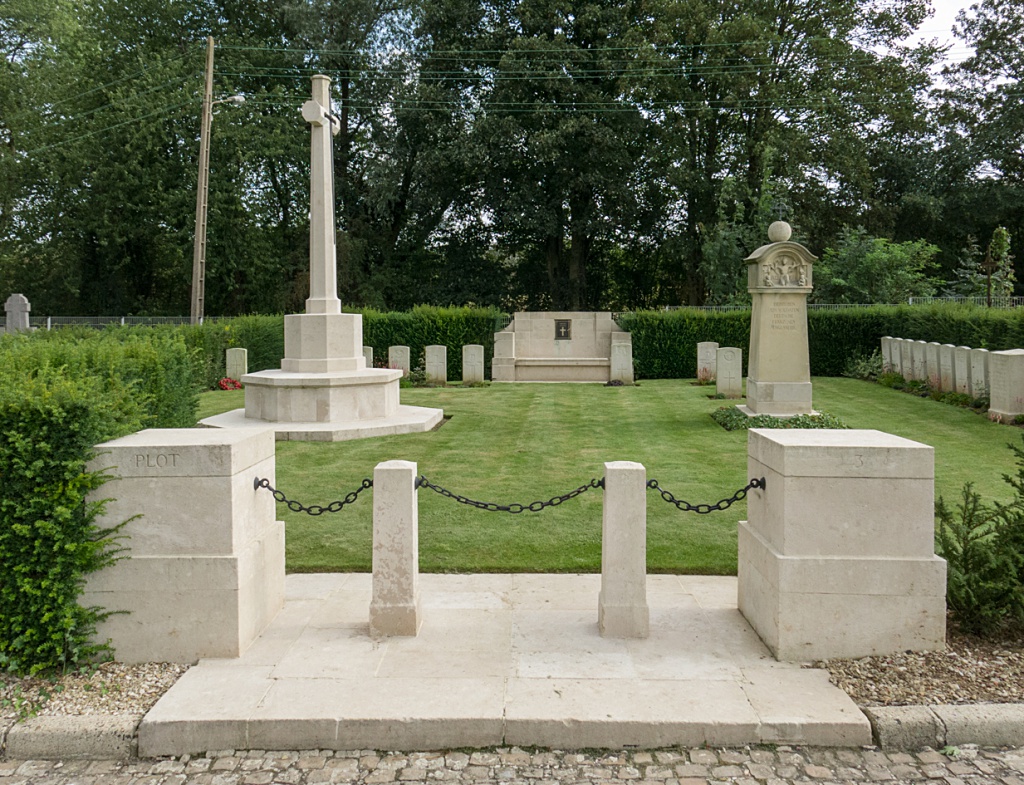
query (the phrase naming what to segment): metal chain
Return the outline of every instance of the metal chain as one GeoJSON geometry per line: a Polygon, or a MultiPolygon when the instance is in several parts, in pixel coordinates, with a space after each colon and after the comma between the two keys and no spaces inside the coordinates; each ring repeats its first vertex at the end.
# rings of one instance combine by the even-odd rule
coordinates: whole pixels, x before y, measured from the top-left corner
{"type": "Polygon", "coordinates": [[[327,513],[335,513],[341,511],[346,505],[354,503],[362,492],[372,487],[374,482],[368,478],[362,480],[360,487],[346,495],[343,500],[335,501],[326,506],[314,505],[306,506],[297,501],[287,499],[285,495],[271,486],[268,479],[261,479],[257,477],[254,481],[254,491],[263,488],[269,489],[276,501],[285,503],[290,511],[297,512],[304,512],[312,516],[317,516],[327,513]]]}
{"type": "Polygon", "coordinates": [[[766,481],[764,477],[757,479],[753,479],[743,488],[738,491],[731,497],[722,500],[714,504],[700,504],[694,505],[677,498],[670,492],[659,485],[657,479],[652,479],[647,482],[647,487],[658,492],[665,501],[677,507],[680,511],[701,514],[707,514],[712,512],[725,510],[734,503],[745,498],[751,489],[766,489],[766,481]]]}
{"type": "Polygon", "coordinates": [[[588,483],[560,496],[553,497],[547,501],[536,501],[529,504],[517,504],[501,505],[494,503],[478,501],[456,494],[444,488],[430,482],[426,477],[421,475],[417,480],[417,487],[426,487],[445,497],[469,506],[484,510],[517,514],[527,511],[538,512],[547,507],[557,506],[590,490],[604,487],[604,479],[593,479],[588,483]]]}

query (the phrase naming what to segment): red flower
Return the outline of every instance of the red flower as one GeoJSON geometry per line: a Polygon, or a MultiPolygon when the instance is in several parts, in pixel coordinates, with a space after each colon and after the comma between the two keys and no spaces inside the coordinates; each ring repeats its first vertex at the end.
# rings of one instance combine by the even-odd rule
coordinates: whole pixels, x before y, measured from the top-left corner
{"type": "Polygon", "coordinates": [[[223,390],[233,390],[242,389],[242,384],[237,380],[227,377],[223,377],[218,383],[218,387],[223,390]]]}

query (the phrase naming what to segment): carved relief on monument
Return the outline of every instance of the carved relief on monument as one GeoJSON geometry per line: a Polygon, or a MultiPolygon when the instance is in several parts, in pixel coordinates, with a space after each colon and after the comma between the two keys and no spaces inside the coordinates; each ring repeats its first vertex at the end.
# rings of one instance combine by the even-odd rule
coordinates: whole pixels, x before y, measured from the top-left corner
{"type": "Polygon", "coordinates": [[[768,288],[811,288],[811,264],[801,259],[794,253],[784,250],[760,260],[758,267],[758,282],[761,287],[768,288]]]}

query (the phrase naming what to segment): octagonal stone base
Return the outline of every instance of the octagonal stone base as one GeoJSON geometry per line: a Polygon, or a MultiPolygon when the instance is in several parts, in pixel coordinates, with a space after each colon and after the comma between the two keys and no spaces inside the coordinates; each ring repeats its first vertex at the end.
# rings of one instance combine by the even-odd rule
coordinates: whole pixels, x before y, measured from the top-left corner
{"type": "Polygon", "coordinates": [[[277,440],[339,441],[377,436],[429,431],[443,420],[443,410],[422,407],[402,406],[399,401],[399,381],[402,371],[389,369],[362,369],[364,370],[327,373],[302,373],[274,370],[248,374],[241,379],[245,387],[245,408],[204,419],[200,423],[209,427],[258,428],[275,430],[277,440]]]}

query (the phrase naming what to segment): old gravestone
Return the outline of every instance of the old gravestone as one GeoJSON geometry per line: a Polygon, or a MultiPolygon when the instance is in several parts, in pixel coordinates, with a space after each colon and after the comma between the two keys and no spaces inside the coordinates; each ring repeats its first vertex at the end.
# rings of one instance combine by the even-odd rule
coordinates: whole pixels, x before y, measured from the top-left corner
{"type": "Polygon", "coordinates": [[[717,394],[731,399],[742,398],[742,350],[735,347],[722,347],[717,350],[716,364],[717,368],[716,389],[717,394]]]}
{"type": "Polygon", "coordinates": [[[243,348],[235,347],[226,350],[226,374],[228,378],[238,381],[248,373],[247,358],[247,349],[243,348]]]}
{"type": "Polygon", "coordinates": [[[697,382],[704,384],[709,384],[715,381],[716,373],[717,351],[720,345],[716,342],[699,342],[697,345],[697,382]]]}
{"type": "Polygon", "coordinates": [[[955,392],[962,394],[969,394],[970,390],[970,363],[971,351],[970,347],[964,346],[956,346],[954,352],[954,376],[955,392]]]}
{"type": "Polygon", "coordinates": [[[1012,422],[1015,418],[1024,414],[1024,349],[1012,349],[1014,350],[996,351],[989,353],[989,395],[990,399],[989,418],[997,421],[1012,422]]]}
{"type": "Polygon", "coordinates": [[[447,347],[444,345],[430,345],[425,348],[425,378],[428,383],[441,384],[447,384],[447,347]]]}
{"type": "Polygon", "coordinates": [[[483,383],[484,379],[484,349],[482,345],[477,344],[463,345],[462,354],[463,384],[483,383]]]}
{"type": "Polygon", "coordinates": [[[29,315],[31,308],[29,301],[23,294],[17,293],[9,296],[5,304],[6,320],[6,332],[10,333],[22,331],[28,331],[30,328],[29,315]]]}
{"type": "Polygon", "coordinates": [[[810,381],[806,300],[812,289],[812,266],[816,258],[800,244],[788,241],[792,230],[787,223],[778,220],[769,227],[769,243],[755,250],[746,260],[748,267],[748,289],[752,297],[752,306],[746,404],[741,410],[749,415],[764,414],[783,416],[812,413],[812,386],[810,381]]]}
{"type": "Polygon", "coordinates": [[[389,368],[401,370],[405,376],[408,376],[411,370],[411,354],[409,346],[399,345],[389,347],[389,368]]]}
{"type": "Polygon", "coordinates": [[[939,346],[938,352],[939,380],[939,388],[944,392],[950,392],[954,391],[955,385],[955,376],[954,359],[955,347],[951,344],[944,344],[939,346]]]}
{"type": "Polygon", "coordinates": [[[969,394],[974,398],[981,398],[988,395],[989,387],[988,375],[989,371],[989,352],[985,349],[971,349],[970,366],[970,387],[969,394]]]}

